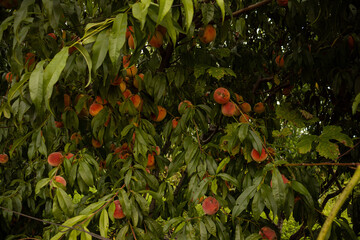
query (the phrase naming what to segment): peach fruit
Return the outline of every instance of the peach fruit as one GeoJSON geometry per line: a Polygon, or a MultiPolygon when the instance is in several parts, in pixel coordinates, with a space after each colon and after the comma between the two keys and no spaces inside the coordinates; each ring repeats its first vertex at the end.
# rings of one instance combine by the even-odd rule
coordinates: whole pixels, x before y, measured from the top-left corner
{"type": "Polygon", "coordinates": [[[95,102],[101,104],[107,104],[107,100],[105,99],[103,99],[99,96],[98,95],[95,99],[95,102]]]}
{"type": "Polygon", "coordinates": [[[153,167],[154,167],[155,163],[154,153],[149,153],[148,155],[148,159],[146,167],[150,169],[153,167]]]}
{"type": "Polygon", "coordinates": [[[115,200],[114,202],[115,206],[115,210],[113,216],[116,219],[121,219],[125,217],[125,214],[124,214],[119,200],[115,200]]]}
{"type": "Polygon", "coordinates": [[[214,97],[213,95],[215,102],[216,102],[220,104],[224,104],[228,102],[229,102],[230,98],[230,92],[225,88],[221,87],[217,89],[216,89],[214,93],[214,97]]]}
{"type": "Polygon", "coordinates": [[[97,103],[93,103],[93,105],[92,103],[89,109],[89,113],[93,116],[95,116],[103,109],[103,105],[97,103]]]}
{"type": "Polygon", "coordinates": [[[5,76],[6,81],[10,83],[12,82],[13,74],[10,72],[8,72],[5,76]]]}
{"type": "Polygon", "coordinates": [[[227,103],[222,105],[221,108],[222,113],[224,116],[231,117],[235,115],[236,113],[236,104],[235,104],[232,102],[227,102],[227,103]]]}
{"type": "Polygon", "coordinates": [[[136,94],[132,96],[131,95],[130,100],[131,100],[133,104],[136,109],[139,109],[140,106],[142,101],[141,97],[138,95],[136,94]]]}
{"type": "Polygon", "coordinates": [[[55,40],[57,40],[57,38],[55,34],[53,33],[49,33],[48,36],[49,36],[55,40]]]}
{"type": "Polygon", "coordinates": [[[156,122],[160,122],[161,121],[166,117],[167,113],[166,109],[161,106],[157,106],[158,110],[158,114],[157,116],[154,114],[151,115],[152,120],[156,122]]]}
{"type": "Polygon", "coordinates": [[[249,115],[245,114],[242,114],[240,117],[239,121],[242,123],[248,123],[250,118],[249,115]]]}
{"type": "Polygon", "coordinates": [[[177,117],[173,119],[172,122],[172,128],[175,129],[177,127],[179,119],[181,118],[177,117]]]}
{"type": "Polygon", "coordinates": [[[0,163],[2,164],[4,164],[9,161],[7,160],[9,159],[7,154],[0,154],[0,163]]]}
{"type": "Polygon", "coordinates": [[[60,121],[54,121],[55,123],[55,127],[59,128],[63,128],[64,126],[64,124],[60,121]]]}
{"type": "Polygon", "coordinates": [[[65,188],[67,183],[66,181],[63,177],[59,176],[55,176],[54,180],[59,183],[63,185],[65,188]]]}
{"type": "Polygon", "coordinates": [[[56,167],[60,165],[63,161],[64,155],[63,157],[62,153],[58,152],[54,152],[49,155],[47,160],[48,160],[49,165],[56,167]]]}
{"type": "Polygon", "coordinates": [[[71,99],[70,95],[66,94],[64,94],[64,107],[66,108],[70,106],[71,104],[71,99]]]}
{"type": "Polygon", "coordinates": [[[205,214],[209,215],[213,215],[219,210],[220,206],[219,202],[213,197],[209,196],[203,201],[202,205],[203,211],[204,209],[205,214]]]}
{"type": "Polygon", "coordinates": [[[133,26],[128,26],[127,28],[126,35],[126,39],[127,39],[134,33],[133,28],[133,26]]]}
{"type": "Polygon", "coordinates": [[[178,110],[180,114],[183,114],[187,108],[191,107],[192,105],[192,104],[189,100],[185,100],[181,102],[180,103],[178,106],[178,110]],[[182,107],[183,103],[185,107],[182,107]]]}
{"type": "Polygon", "coordinates": [[[102,145],[102,143],[94,138],[92,138],[92,146],[95,148],[100,148],[102,145]]]}
{"type": "Polygon", "coordinates": [[[254,105],[254,112],[260,114],[264,112],[265,111],[265,107],[263,103],[261,102],[257,103],[254,105]]]}
{"type": "Polygon", "coordinates": [[[126,69],[126,76],[129,77],[133,77],[137,74],[138,70],[136,66],[134,65],[132,65],[132,66],[126,69]]]}
{"type": "Polygon", "coordinates": [[[282,67],[284,66],[284,56],[282,56],[278,55],[275,60],[275,61],[277,65],[277,66],[282,67]]]}
{"type": "Polygon", "coordinates": [[[261,156],[256,149],[253,149],[251,152],[251,157],[252,157],[254,161],[260,162],[264,161],[267,157],[268,156],[264,148],[262,148],[261,156]]]}
{"type": "Polygon", "coordinates": [[[277,4],[280,6],[284,7],[288,5],[288,0],[277,0],[277,4]]]}
{"type": "Polygon", "coordinates": [[[199,33],[200,33],[199,37],[201,42],[207,44],[215,40],[216,36],[216,30],[212,25],[208,24],[205,28],[200,29],[199,33]]]}
{"type": "Polygon", "coordinates": [[[278,239],[277,238],[275,231],[270,228],[265,226],[266,227],[261,228],[261,231],[260,229],[259,233],[262,237],[262,239],[274,240],[278,239]]]}
{"type": "Polygon", "coordinates": [[[135,49],[135,43],[134,39],[132,35],[130,35],[128,39],[128,45],[130,49],[135,49]]]}
{"type": "Polygon", "coordinates": [[[123,56],[123,61],[122,59],[123,65],[124,69],[125,68],[129,66],[130,60],[131,55],[127,55],[123,56]]]}
{"type": "Polygon", "coordinates": [[[163,42],[163,34],[159,31],[156,30],[154,34],[153,36],[152,34],[151,40],[149,37],[149,43],[152,47],[159,48],[162,46],[163,42]]]}
{"type": "Polygon", "coordinates": [[[249,103],[245,102],[241,104],[240,105],[241,110],[245,113],[249,113],[252,109],[251,110],[251,105],[249,103]]]}
{"type": "Polygon", "coordinates": [[[126,89],[123,93],[124,98],[126,99],[132,96],[132,92],[128,89],[126,89]]]}
{"type": "Polygon", "coordinates": [[[79,134],[81,133],[76,133],[78,132],[74,133],[71,135],[70,140],[75,142],[76,144],[80,144],[79,143],[82,139],[81,135],[79,134]]]}
{"type": "Polygon", "coordinates": [[[74,154],[73,153],[69,153],[65,155],[65,159],[66,157],[69,161],[73,156],[74,158],[74,154]]]}

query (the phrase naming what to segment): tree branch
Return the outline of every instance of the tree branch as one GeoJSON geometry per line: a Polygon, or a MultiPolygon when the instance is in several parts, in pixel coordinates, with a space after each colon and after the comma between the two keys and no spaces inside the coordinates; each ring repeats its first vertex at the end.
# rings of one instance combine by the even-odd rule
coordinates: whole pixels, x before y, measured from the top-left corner
{"type": "Polygon", "coordinates": [[[249,6],[239,10],[232,13],[233,18],[234,17],[241,14],[246,13],[262,6],[268,4],[272,2],[272,0],[265,0],[260,2],[259,2],[255,4],[249,5],[249,6]]]}
{"type": "Polygon", "coordinates": [[[284,164],[283,166],[291,167],[294,166],[360,166],[360,163],[337,163],[325,162],[323,163],[294,163],[284,164]]]}

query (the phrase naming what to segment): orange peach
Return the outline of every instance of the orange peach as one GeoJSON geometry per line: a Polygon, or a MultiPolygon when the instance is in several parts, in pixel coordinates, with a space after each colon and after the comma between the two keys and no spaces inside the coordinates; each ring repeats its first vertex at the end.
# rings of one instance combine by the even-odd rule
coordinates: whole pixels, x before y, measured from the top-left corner
{"type": "Polygon", "coordinates": [[[69,107],[71,104],[71,99],[70,95],[66,94],[64,94],[64,104],[65,108],[69,107]]]}
{"type": "Polygon", "coordinates": [[[142,99],[141,98],[139,95],[136,94],[132,96],[131,95],[130,100],[131,100],[133,104],[136,109],[140,109],[139,108],[141,104],[142,99]]]}
{"type": "Polygon", "coordinates": [[[154,155],[153,153],[149,153],[148,155],[147,168],[151,169],[152,168],[153,168],[155,164],[155,160],[154,155]]]}
{"type": "Polygon", "coordinates": [[[222,113],[225,117],[226,116],[230,117],[235,116],[236,112],[236,104],[235,104],[232,102],[227,102],[227,103],[222,105],[221,108],[222,113]]]}
{"type": "Polygon", "coordinates": [[[64,126],[63,122],[59,121],[54,121],[55,123],[55,127],[59,128],[63,128],[64,126]]]}
{"type": "Polygon", "coordinates": [[[124,214],[119,200],[115,200],[114,202],[115,206],[115,210],[113,215],[114,219],[121,219],[125,217],[125,214],[124,214]]]}
{"type": "Polygon", "coordinates": [[[126,89],[123,93],[124,98],[126,99],[132,96],[132,92],[128,89],[126,89]]]}
{"type": "Polygon", "coordinates": [[[132,35],[130,35],[128,39],[128,45],[130,49],[135,49],[135,43],[134,39],[132,35]]]}
{"type": "Polygon", "coordinates": [[[10,72],[8,72],[5,76],[6,81],[10,83],[12,82],[13,74],[10,72]]]}
{"type": "Polygon", "coordinates": [[[133,28],[133,26],[128,26],[127,28],[126,35],[126,39],[127,39],[134,33],[133,28]]]}
{"type": "Polygon", "coordinates": [[[200,41],[206,44],[207,44],[215,40],[216,36],[216,30],[212,25],[208,24],[205,28],[200,29],[199,34],[200,41]]]}
{"type": "Polygon", "coordinates": [[[64,156],[59,152],[54,152],[49,155],[47,160],[48,160],[49,165],[56,167],[60,165],[63,161],[64,156]]]}
{"type": "Polygon", "coordinates": [[[167,113],[166,109],[161,106],[157,106],[158,110],[158,114],[157,116],[154,114],[151,115],[152,120],[156,122],[160,122],[161,121],[166,117],[167,113]]]}
{"type": "Polygon", "coordinates": [[[100,148],[102,146],[102,142],[99,141],[94,138],[92,138],[92,146],[95,148],[100,148]]]}
{"type": "Polygon", "coordinates": [[[63,185],[65,188],[67,183],[66,181],[63,177],[59,176],[55,176],[54,180],[59,183],[63,185]]]}
{"type": "Polygon", "coordinates": [[[238,95],[240,94],[235,93],[236,101],[239,103],[244,101],[242,96],[238,95]]]}
{"type": "Polygon", "coordinates": [[[256,149],[253,149],[251,153],[251,157],[252,157],[254,161],[260,162],[264,161],[267,157],[268,156],[264,148],[262,148],[261,156],[256,149]]]}
{"type": "Polygon", "coordinates": [[[177,127],[179,119],[181,118],[177,117],[173,119],[172,122],[172,128],[175,129],[177,127]]]}
{"type": "Polygon", "coordinates": [[[240,117],[239,121],[242,123],[248,123],[250,118],[247,114],[242,114],[240,117]]]}
{"type": "Polygon", "coordinates": [[[278,55],[275,60],[275,61],[277,65],[277,66],[282,67],[284,66],[284,56],[282,56],[278,55]]]}
{"type": "Polygon", "coordinates": [[[261,102],[257,103],[254,105],[254,112],[260,114],[264,112],[265,111],[265,107],[263,103],[261,102]]]}
{"type": "Polygon", "coordinates": [[[127,55],[123,56],[123,58],[122,63],[123,61],[123,67],[125,68],[129,66],[130,62],[131,55],[127,55]]]}
{"type": "Polygon", "coordinates": [[[209,215],[213,215],[219,210],[220,206],[219,202],[213,197],[209,196],[203,201],[202,205],[203,211],[204,209],[205,214],[209,215]]]}
{"type": "Polygon", "coordinates": [[[74,155],[73,153],[69,153],[65,155],[65,158],[70,159],[75,156],[74,155]]]}
{"type": "Polygon", "coordinates": [[[251,110],[251,105],[249,103],[245,102],[241,104],[240,105],[241,110],[245,113],[247,113],[251,112],[252,108],[251,110]]]}
{"type": "Polygon", "coordinates": [[[216,89],[214,93],[214,97],[213,95],[215,102],[216,102],[220,104],[224,104],[228,102],[229,102],[230,98],[230,94],[228,90],[225,88],[221,87],[217,89],[216,89]]]}
{"type": "Polygon", "coordinates": [[[79,143],[82,139],[82,138],[81,134],[76,132],[77,133],[74,133],[71,135],[70,140],[75,142],[76,144],[80,144],[79,143]]]}
{"type": "Polygon", "coordinates": [[[144,74],[142,73],[141,73],[136,76],[135,77],[133,81],[133,83],[134,87],[138,89],[139,87],[139,77],[143,82],[144,78],[144,74]]]}
{"type": "Polygon", "coordinates": [[[185,100],[181,102],[180,103],[178,106],[178,110],[180,114],[183,114],[187,108],[191,107],[192,105],[192,104],[189,100],[185,100]],[[184,104],[184,107],[181,106],[184,104]]]}
{"type": "Polygon", "coordinates": [[[95,103],[91,104],[90,109],[89,107],[89,112],[92,116],[96,116],[103,108],[103,105],[93,102],[95,103]]]}
{"type": "Polygon", "coordinates": [[[136,66],[134,65],[132,65],[132,66],[126,69],[126,76],[129,77],[133,77],[137,74],[138,70],[136,66]]]}
{"type": "Polygon", "coordinates": [[[107,104],[107,100],[106,99],[102,99],[100,96],[96,96],[95,101],[96,103],[103,104],[107,104]]]}
{"type": "Polygon", "coordinates": [[[57,40],[57,38],[55,34],[54,33],[50,33],[47,35],[51,37],[55,40],[57,40]]]}
{"type": "Polygon", "coordinates": [[[117,76],[112,80],[111,80],[110,84],[114,86],[118,86],[122,83],[120,82],[123,82],[123,78],[120,76],[121,77],[117,76]]]}
{"type": "Polygon", "coordinates": [[[9,161],[7,160],[9,159],[7,154],[0,154],[0,163],[2,164],[4,164],[9,161]]]}
{"type": "Polygon", "coordinates": [[[163,36],[161,32],[156,30],[154,34],[151,38],[151,40],[149,37],[149,43],[152,47],[159,48],[162,46],[163,42],[163,36]]]}

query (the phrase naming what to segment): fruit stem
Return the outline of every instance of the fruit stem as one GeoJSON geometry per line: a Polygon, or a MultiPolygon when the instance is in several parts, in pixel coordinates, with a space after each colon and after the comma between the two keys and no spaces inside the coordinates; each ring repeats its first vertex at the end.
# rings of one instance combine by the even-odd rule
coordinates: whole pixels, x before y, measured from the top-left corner
{"type": "Polygon", "coordinates": [[[359,165],[352,178],[344,190],[340,195],[333,208],[326,220],[318,236],[317,240],[322,240],[326,239],[327,234],[331,227],[331,225],[334,219],[342,206],[347,198],[350,194],[354,187],[356,186],[360,179],[360,165],[359,165]]]}

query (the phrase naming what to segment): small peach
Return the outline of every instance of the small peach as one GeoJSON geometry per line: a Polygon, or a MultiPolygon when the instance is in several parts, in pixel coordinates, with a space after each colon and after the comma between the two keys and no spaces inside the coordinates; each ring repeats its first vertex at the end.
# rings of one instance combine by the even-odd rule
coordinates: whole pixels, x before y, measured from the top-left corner
{"type": "Polygon", "coordinates": [[[284,56],[282,56],[278,55],[275,60],[277,66],[282,67],[284,67],[284,56]]]}
{"type": "Polygon", "coordinates": [[[222,113],[224,116],[231,117],[235,115],[236,111],[236,104],[235,104],[232,102],[227,102],[227,103],[222,105],[221,109],[222,113]]]}
{"type": "Polygon", "coordinates": [[[183,114],[187,108],[191,107],[192,106],[193,106],[191,102],[189,100],[185,100],[181,102],[180,103],[178,106],[178,110],[180,114],[183,114]],[[182,107],[183,103],[185,107],[182,107]]]}
{"type": "Polygon", "coordinates": [[[128,39],[128,45],[130,49],[135,49],[135,43],[134,39],[132,35],[130,35],[128,39]]]}
{"type": "Polygon", "coordinates": [[[126,68],[129,66],[130,62],[131,55],[127,55],[123,56],[123,61],[122,59],[123,65],[123,67],[126,68]]]}
{"type": "Polygon", "coordinates": [[[129,77],[133,77],[137,74],[138,70],[136,66],[134,65],[132,65],[132,66],[126,69],[126,76],[129,77]]]}
{"type": "Polygon", "coordinates": [[[261,102],[257,103],[254,105],[254,112],[260,114],[264,112],[265,111],[265,107],[263,103],[261,102]]]}
{"type": "Polygon", "coordinates": [[[250,118],[247,114],[243,114],[242,116],[241,114],[239,121],[242,123],[248,123],[250,118]]]}
{"type": "Polygon", "coordinates": [[[63,122],[59,121],[54,121],[55,123],[55,127],[59,128],[63,128],[64,126],[63,122]]]}
{"type": "Polygon", "coordinates": [[[132,96],[131,95],[130,100],[131,100],[133,104],[136,109],[140,109],[139,108],[141,104],[142,99],[141,98],[139,95],[136,94],[132,96]]]}
{"type": "Polygon", "coordinates": [[[207,44],[215,40],[216,36],[216,30],[212,25],[208,24],[205,28],[200,29],[199,34],[200,41],[206,44],[207,44]]]}
{"type": "Polygon", "coordinates": [[[90,109],[89,107],[89,112],[92,116],[96,116],[103,108],[103,105],[93,102],[95,103],[91,104],[90,109]]]}
{"type": "Polygon", "coordinates": [[[161,121],[166,117],[167,113],[166,109],[161,106],[157,106],[158,110],[158,114],[157,116],[154,114],[151,115],[152,120],[156,122],[160,122],[161,121]]]}
{"type": "Polygon", "coordinates": [[[10,83],[12,82],[13,74],[10,72],[8,72],[5,76],[6,81],[10,83]]]}
{"type": "Polygon", "coordinates": [[[2,164],[4,164],[9,161],[7,160],[9,159],[7,154],[0,154],[0,163],[2,164]]]}
{"type": "Polygon", "coordinates": [[[267,157],[268,156],[264,148],[262,148],[261,156],[256,149],[253,149],[251,153],[251,157],[252,157],[254,161],[260,162],[264,161],[267,157]]]}
{"type": "Polygon", "coordinates": [[[177,117],[173,119],[172,122],[172,128],[175,129],[177,127],[179,119],[181,118],[177,117]]]}
{"type": "Polygon", "coordinates": [[[116,219],[121,219],[125,217],[125,214],[124,214],[119,200],[115,200],[114,202],[115,206],[115,210],[113,216],[116,219]]]}
{"type": "Polygon", "coordinates": [[[241,110],[245,113],[247,113],[251,112],[252,108],[251,110],[251,105],[249,103],[245,102],[241,104],[240,105],[241,110]]]}
{"type": "Polygon", "coordinates": [[[225,88],[219,87],[221,88],[217,88],[214,92],[214,97],[213,95],[215,102],[216,102],[220,104],[224,104],[228,102],[229,102],[230,98],[230,92],[225,88]]]}
{"type": "Polygon", "coordinates": [[[155,163],[154,153],[153,155],[153,153],[149,153],[148,155],[147,168],[149,168],[149,169],[153,167],[154,167],[155,163]]]}
{"type": "Polygon", "coordinates": [[[65,188],[67,183],[66,181],[63,177],[59,176],[55,176],[54,180],[59,183],[63,185],[65,188]]]}
{"type": "Polygon", "coordinates": [[[159,31],[155,31],[154,35],[153,35],[150,40],[149,38],[149,43],[152,47],[159,48],[162,46],[163,42],[163,36],[161,32],[159,31]]]}
{"type": "Polygon", "coordinates": [[[73,153],[69,153],[65,155],[65,158],[70,159],[75,156],[74,155],[73,153]]]}
{"type": "Polygon", "coordinates": [[[263,227],[259,232],[259,233],[262,237],[262,239],[275,240],[277,239],[276,232],[270,228],[268,227],[263,227]]]}
{"type": "Polygon", "coordinates": [[[127,39],[134,33],[133,28],[133,26],[128,26],[127,28],[126,35],[126,39],[127,39]]]}
{"type": "Polygon", "coordinates": [[[92,146],[95,148],[100,148],[102,146],[102,142],[99,141],[94,138],[92,138],[92,146]]]}
{"type": "Polygon", "coordinates": [[[60,165],[63,161],[64,156],[59,152],[54,152],[49,155],[47,160],[48,160],[49,165],[56,167],[60,165]]]}
{"type": "Polygon", "coordinates": [[[219,210],[220,206],[219,202],[213,197],[209,196],[203,201],[202,205],[203,211],[204,209],[205,214],[209,215],[213,215],[219,210]]]}

